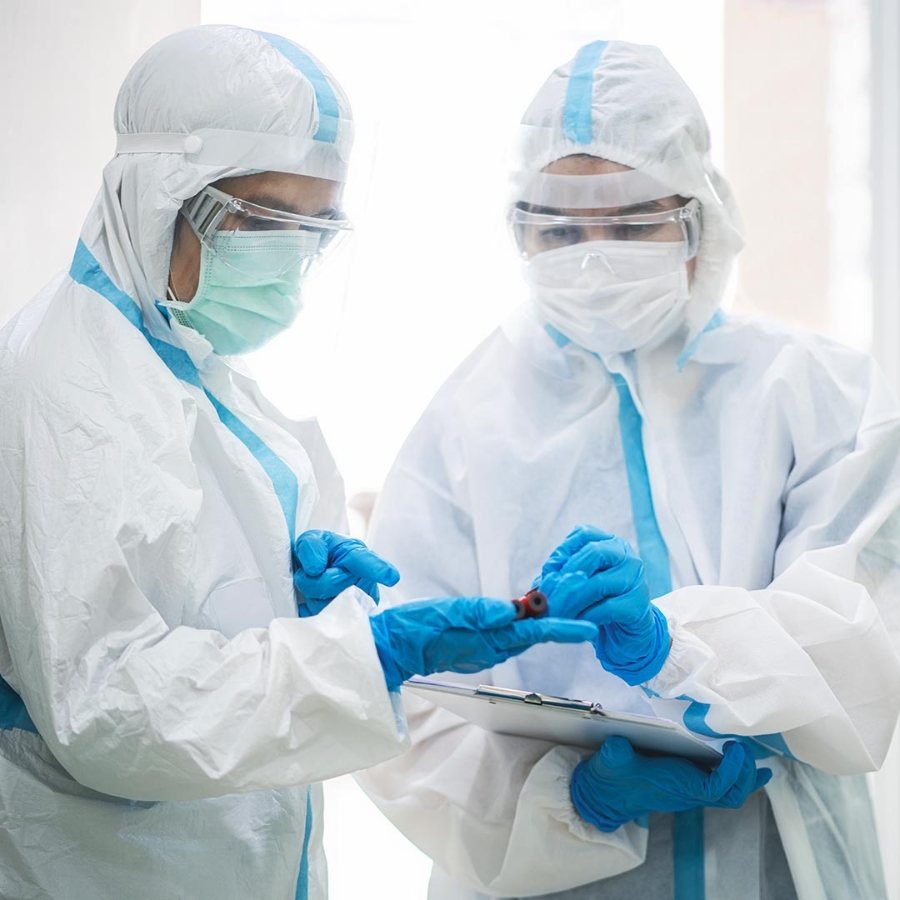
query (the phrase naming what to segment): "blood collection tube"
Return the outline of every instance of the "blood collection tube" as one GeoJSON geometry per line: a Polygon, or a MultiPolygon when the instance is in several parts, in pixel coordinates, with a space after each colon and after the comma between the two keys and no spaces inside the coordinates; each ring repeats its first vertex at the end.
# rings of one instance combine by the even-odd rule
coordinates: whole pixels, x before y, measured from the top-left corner
{"type": "Polygon", "coordinates": [[[546,595],[538,589],[532,589],[522,597],[512,601],[517,609],[516,619],[533,618],[537,618],[546,615],[548,608],[548,601],[546,595]]]}

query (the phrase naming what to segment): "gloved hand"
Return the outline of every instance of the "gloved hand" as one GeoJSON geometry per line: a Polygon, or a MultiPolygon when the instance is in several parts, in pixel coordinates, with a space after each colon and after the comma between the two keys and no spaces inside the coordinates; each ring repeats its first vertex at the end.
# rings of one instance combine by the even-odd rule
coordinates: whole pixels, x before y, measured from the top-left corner
{"type": "Polygon", "coordinates": [[[396,568],[366,547],[360,540],[322,530],[307,530],[296,539],[293,550],[295,565],[293,579],[298,595],[298,611],[301,616],[317,615],[335,597],[348,587],[355,584],[377,603],[379,599],[378,583],[391,587],[399,581],[399,574],[396,568]]]}
{"type": "Polygon", "coordinates": [[[547,597],[551,613],[566,618],[585,619],[601,626],[595,648],[601,666],[631,685],[642,684],[658,674],[666,659],[670,645],[667,622],[664,615],[651,602],[642,562],[626,541],[591,526],[580,526],[571,532],[545,563],[541,575],[534,583],[547,597]]]}
{"type": "Polygon", "coordinates": [[[590,623],[550,618],[514,620],[518,611],[511,601],[476,597],[421,600],[390,608],[369,618],[371,628],[388,687],[394,689],[409,677],[446,671],[470,673],[489,668],[523,652],[535,643],[549,642],[572,643],[597,640],[597,627],[590,623]]]}
{"type": "Polygon", "coordinates": [[[611,832],[628,822],[651,812],[675,812],[701,807],[739,808],[751,793],[765,785],[773,775],[769,768],[757,769],[751,757],[738,742],[729,742],[725,746],[723,759],[713,771],[707,772],[694,763],[679,758],[646,756],[635,751],[628,740],[622,737],[611,737],[606,740],[600,750],[575,768],[570,785],[571,798],[579,815],[603,832],[611,832]]]}

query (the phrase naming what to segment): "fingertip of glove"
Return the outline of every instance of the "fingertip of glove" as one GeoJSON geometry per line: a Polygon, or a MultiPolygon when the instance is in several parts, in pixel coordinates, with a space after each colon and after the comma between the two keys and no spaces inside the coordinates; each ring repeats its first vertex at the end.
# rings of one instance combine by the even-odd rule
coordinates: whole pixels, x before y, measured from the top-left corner
{"type": "Polygon", "coordinates": [[[531,621],[534,629],[544,642],[575,643],[592,643],[596,641],[599,635],[599,630],[595,624],[591,622],[557,618],[545,618],[531,621]]]}
{"type": "Polygon", "coordinates": [[[763,787],[770,782],[773,776],[773,770],[767,767],[762,767],[757,770],[755,790],[763,787]]]}
{"type": "MultiPolygon", "coordinates": [[[[514,622],[518,614],[518,608],[512,601],[493,598],[477,597],[479,598],[460,598],[461,602],[477,607],[473,612],[473,617],[481,627],[490,628],[497,628],[504,627],[514,622]]],[[[538,621],[528,619],[517,623],[518,627],[529,626],[538,621]]]]}

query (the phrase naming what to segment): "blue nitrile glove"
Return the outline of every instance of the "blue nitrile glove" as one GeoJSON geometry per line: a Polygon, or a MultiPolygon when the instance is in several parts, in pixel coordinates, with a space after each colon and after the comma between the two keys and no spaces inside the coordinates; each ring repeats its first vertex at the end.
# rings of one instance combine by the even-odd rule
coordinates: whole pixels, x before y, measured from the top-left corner
{"type": "Polygon", "coordinates": [[[642,684],[658,674],[666,659],[670,645],[667,621],[661,611],[651,603],[649,590],[644,574],[643,564],[627,542],[591,526],[579,526],[570,533],[562,544],[552,553],[535,584],[548,598],[550,612],[560,617],[590,620],[600,627],[599,639],[595,645],[597,656],[602,666],[631,685],[642,684]]]}
{"type": "Polygon", "coordinates": [[[626,738],[615,736],[607,739],[599,751],[575,767],[570,784],[570,793],[574,806],[581,817],[602,831],[611,832],[628,822],[652,812],[677,812],[699,807],[737,808],[743,805],[751,793],[765,785],[773,775],[769,768],[757,769],[752,758],[738,742],[725,744],[723,760],[710,772],[687,760],[673,757],[651,757],[636,752],[626,738]]]}
{"type": "Polygon", "coordinates": [[[387,609],[369,619],[378,653],[389,689],[394,689],[409,677],[447,671],[469,673],[489,668],[523,652],[534,644],[546,642],[574,643],[596,641],[598,629],[592,623],[550,618],[516,620],[517,609],[511,601],[476,597],[420,600],[387,609]]]}
{"type": "Polygon", "coordinates": [[[391,587],[399,581],[399,574],[396,568],[366,547],[360,540],[323,530],[306,530],[296,540],[294,546],[295,569],[293,579],[298,594],[298,611],[301,616],[315,615],[325,608],[330,601],[348,587],[356,585],[377,603],[379,599],[378,583],[391,587]]]}

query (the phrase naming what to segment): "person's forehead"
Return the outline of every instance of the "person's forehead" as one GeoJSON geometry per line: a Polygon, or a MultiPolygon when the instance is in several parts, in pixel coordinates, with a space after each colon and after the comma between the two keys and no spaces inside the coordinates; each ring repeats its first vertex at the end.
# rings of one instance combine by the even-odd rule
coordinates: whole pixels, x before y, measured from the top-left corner
{"type": "MultiPolygon", "coordinates": [[[[548,164],[540,171],[548,175],[565,176],[576,189],[579,177],[614,175],[635,171],[632,167],[607,159],[586,154],[575,154],[560,158],[548,164]]],[[[665,211],[678,208],[686,202],[676,194],[664,197],[625,205],[588,208],[581,207],[573,208],[533,209],[533,211],[568,217],[602,217],[634,215],[665,211]]]]}
{"type": "Polygon", "coordinates": [[[542,171],[548,174],[565,175],[592,175],[612,174],[634,170],[631,167],[609,160],[584,154],[575,154],[555,160],[544,167],[542,171]]]}

